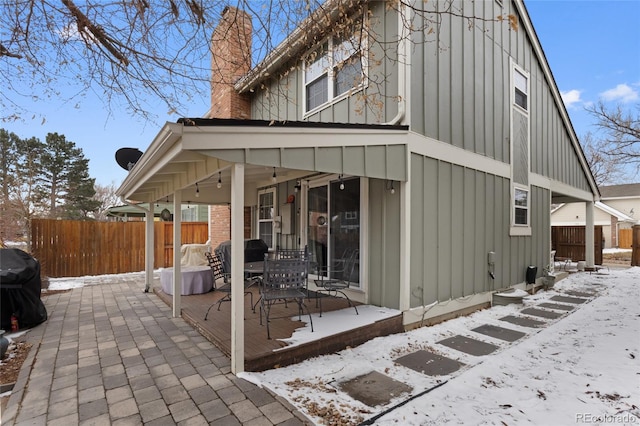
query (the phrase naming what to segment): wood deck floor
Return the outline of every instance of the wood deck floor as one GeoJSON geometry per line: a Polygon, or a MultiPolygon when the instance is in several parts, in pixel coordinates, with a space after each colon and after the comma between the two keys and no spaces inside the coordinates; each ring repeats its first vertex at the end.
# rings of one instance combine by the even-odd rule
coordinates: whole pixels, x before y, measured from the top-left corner
{"type": "MultiPolygon", "coordinates": [[[[356,346],[376,337],[396,333],[403,331],[401,314],[397,316],[368,325],[299,345],[287,349],[285,343],[280,340],[291,337],[296,328],[303,327],[304,323],[290,319],[297,316],[297,305],[293,303],[275,305],[272,309],[270,327],[271,339],[267,339],[266,326],[260,324],[259,305],[254,313],[251,308],[250,296],[245,295],[245,371],[261,371],[300,362],[307,358],[336,352],[350,346],[356,346]]],[[[225,295],[221,292],[213,291],[208,293],[181,297],[182,317],[229,357],[231,352],[231,303],[222,302],[219,312],[216,305],[209,311],[208,320],[204,320],[207,309],[225,295]]],[[[349,303],[343,298],[325,297],[322,302],[323,312],[347,308],[349,303]]],[[[165,293],[157,285],[153,290],[167,305],[172,306],[172,296],[165,293]]],[[[319,312],[314,296],[304,301],[312,314],[319,312]]],[[[253,288],[253,304],[259,299],[258,288],[253,288]]]]}

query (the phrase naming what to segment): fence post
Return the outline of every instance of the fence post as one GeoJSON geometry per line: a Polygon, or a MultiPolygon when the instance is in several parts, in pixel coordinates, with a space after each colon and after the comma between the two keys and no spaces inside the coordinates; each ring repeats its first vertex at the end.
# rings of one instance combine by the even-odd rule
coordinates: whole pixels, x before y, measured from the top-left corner
{"type": "Polygon", "coordinates": [[[633,225],[632,247],[632,251],[631,266],[640,266],[640,225],[633,225]]]}

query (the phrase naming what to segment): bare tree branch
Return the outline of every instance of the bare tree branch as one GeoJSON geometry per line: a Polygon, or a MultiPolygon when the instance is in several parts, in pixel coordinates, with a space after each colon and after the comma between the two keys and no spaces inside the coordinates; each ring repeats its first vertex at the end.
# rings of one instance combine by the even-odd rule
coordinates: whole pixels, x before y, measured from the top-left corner
{"type": "Polygon", "coordinates": [[[603,102],[599,103],[587,109],[597,120],[597,125],[603,132],[605,136],[603,140],[598,146],[602,153],[621,165],[631,165],[635,167],[636,171],[640,171],[640,105],[636,105],[636,116],[630,111],[625,111],[621,105],[611,108],[607,107],[603,102]]]}
{"type": "MultiPolygon", "coordinates": [[[[22,104],[24,99],[37,103],[63,100],[78,103],[91,91],[104,101],[108,113],[114,108],[126,107],[129,111],[150,119],[160,103],[183,116],[196,103],[209,104],[211,75],[220,75],[212,66],[210,55],[211,36],[227,3],[198,0],[86,0],[79,2],[72,0],[0,0],[0,85],[4,89],[0,94],[0,120],[20,120],[29,110],[22,104]],[[73,87],[72,95],[68,95],[66,87],[73,87]]],[[[300,35],[301,46],[310,48],[332,32],[337,34],[350,24],[337,24],[337,18],[349,20],[348,12],[362,7],[366,2],[359,0],[329,0],[340,12],[332,15],[324,0],[271,0],[260,2],[253,0],[232,0],[232,6],[250,13],[254,30],[251,56],[238,59],[238,63],[248,62],[254,65],[263,59],[305,20],[312,22],[300,35]]],[[[425,35],[436,36],[443,16],[466,20],[468,28],[507,23],[511,29],[517,29],[517,20],[511,15],[491,18],[476,16],[483,6],[475,6],[479,2],[386,0],[382,3],[370,2],[390,9],[413,8],[412,18],[403,24],[414,33],[423,31],[425,35]]],[[[371,44],[379,47],[377,56],[372,55],[370,61],[397,60],[397,43],[388,43],[368,27],[362,30],[371,44]]],[[[379,108],[383,100],[373,95],[362,97],[365,107],[379,108]]],[[[411,43],[430,42],[425,36],[425,40],[411,39],[411,43]]],[[[372,87],[386,83],[379,80],[370,82],[372,87]]],[[[285,72],[276,78],[287,78],[285,72]]]]}

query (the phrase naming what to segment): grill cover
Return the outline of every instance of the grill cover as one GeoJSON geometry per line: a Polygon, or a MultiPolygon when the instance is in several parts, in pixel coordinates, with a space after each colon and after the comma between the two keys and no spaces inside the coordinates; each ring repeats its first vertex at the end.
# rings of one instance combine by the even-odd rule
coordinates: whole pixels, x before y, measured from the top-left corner
{"type": "MultiPolygon", "coordinates": [[[[264,259],[264,254],[268,252],[268,246],[262,239],[249,239],[244,242],[245,246],[244,251],[244,263],[250,262],[263,261],[264,259]]],[[[221,243],[215,250],[216,253],[221,255],[223,266],[223,270],[228,273],[230,272],[231,264],[231,241],[228,240],[221,243]]]]}
{"type": "Polygon", "coordinates": [[[40,263],[28,253],[18,249],[0,249],[0,312],[1,328],[7,331],[11,330],[11,318],[14,314],[17,318],[20,329],[31,328],[47,320],[47,311],[40,298],[41,290],[40,263]]]}

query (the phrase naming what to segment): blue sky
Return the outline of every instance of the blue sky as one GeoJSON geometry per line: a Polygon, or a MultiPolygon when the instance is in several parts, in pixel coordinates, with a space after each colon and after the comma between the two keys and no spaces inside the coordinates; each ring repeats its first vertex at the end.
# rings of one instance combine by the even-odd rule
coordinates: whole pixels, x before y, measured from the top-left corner
{"type": "MultiPolygon", "coordinates": [[[[640,0],[596,0],[590,1],[524,0],[559,89],[562,94],[575,130],[579,137],[590,131],[595,133],[594,119],[583,109],[601,99],[613,107],[619,103],[631,112],[640,102],[640,0]]],[[[124,108],[109,115],[95,93],[88,93],[78,106],[75,102],[59,103],[52,101],[44,105],[31,106],[47,118],[43,123],[42,118],[11,123],[0,123],[0,126],[24,138],[35,136],[44,141],[47,132],[57,132],[63,134],[81,148],[90,162],[90,174],[102,185],[114,184],[118,187],[128,173],[115,163],[115,151],[122,147],[134,147],[144,151],[165,121],[174,121],[179,117],[168,114],[163,107],[156,112],[158,117],[156,121],[145,121],[128,113],[124,108]]],[[[206,98],[184,113],[188,116],[202,116],[207,110],[206,98]]]]}

